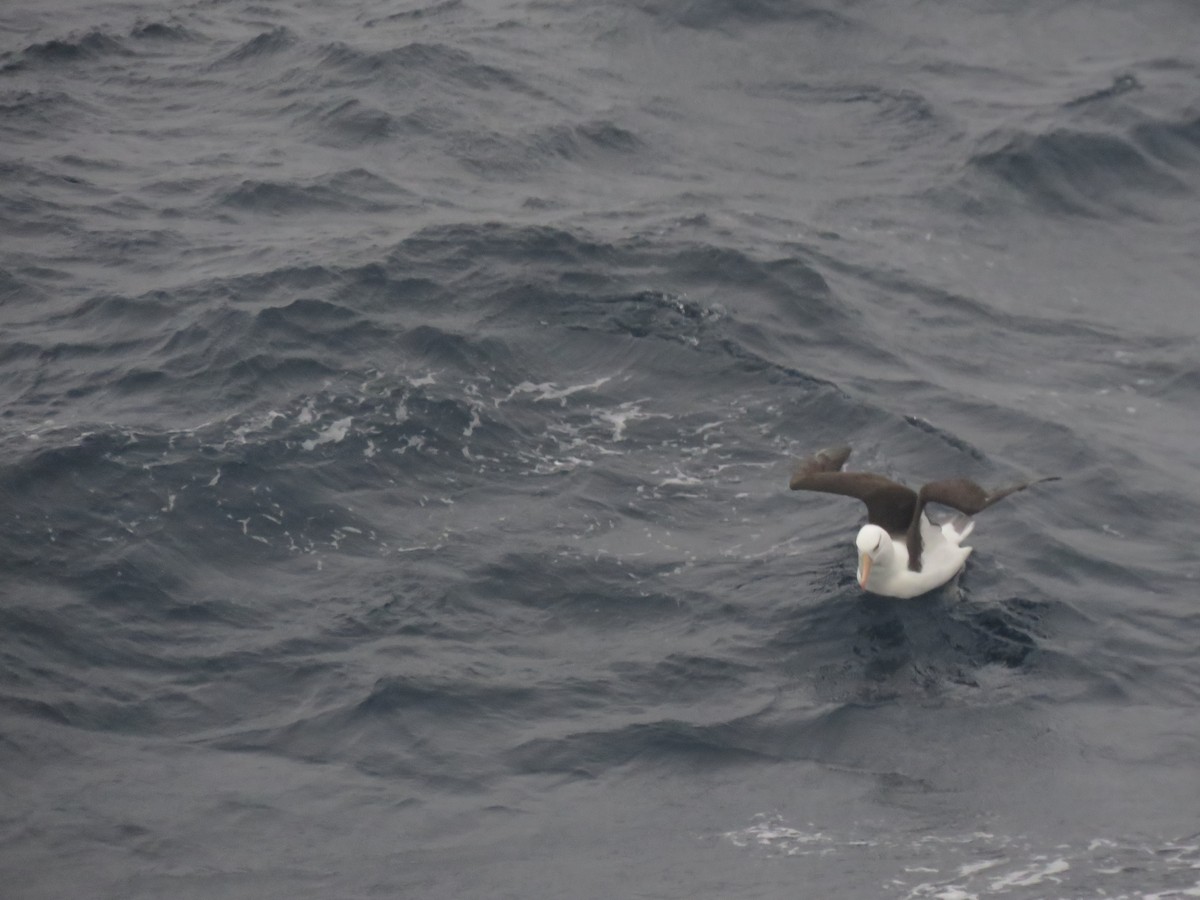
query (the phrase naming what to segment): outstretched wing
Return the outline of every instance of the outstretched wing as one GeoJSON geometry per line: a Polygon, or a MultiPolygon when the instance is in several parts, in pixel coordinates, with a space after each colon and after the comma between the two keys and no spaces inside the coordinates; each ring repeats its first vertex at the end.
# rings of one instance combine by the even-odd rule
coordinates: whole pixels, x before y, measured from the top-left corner
{"type": "Polygon", "coordinates": [[[919,571],[922,548],[920,521],[921,515],[927,503],[936,503],[947,506],[969,515],[974,515],[1013,493],[1042,482],[1059,480],[1059,476],[1050,476],[1019,483],[989,492],[973,481],[965,478],[946,479],[928,483],[920,489],[908,529],[907,542],[910,558],[910,567],[919,571]]]}
{"type": "Polygon", "coordinates": [[[1008,487],[989,492],[973,481],[963,478],[949,479],[931,482],[923,486],[918,495],[917,508],[913,515],[919,515],[926,503],[932,502],[951,507],[969,515],[974,515],[1009,495],[1020,491],[1032,485],[1047,481],[1059,480],[1057,475],[1018,483],[1008,487]]]}
{"type": "Polygon", "coordinates": [[[873,473],[841,472],[841,468],[852,452],[848,445],[824,450],[797,463],[790,481],[790,489],[815,491],[853,497],[867,505],[868,521],[885,529],[889,534],[898,535],[904,534],[913,520],[918,497],[916,492],[885,477],[873,473]]]}
{"type": "Polygon", "coordinates": [[[807,458],[797,461],[790,482],[791,490],[816,489],[807,487],[806,481],[817,475],[839,472],[842,466],[853,452],[849,446],[841,446],[822,450],[807,458]]]}

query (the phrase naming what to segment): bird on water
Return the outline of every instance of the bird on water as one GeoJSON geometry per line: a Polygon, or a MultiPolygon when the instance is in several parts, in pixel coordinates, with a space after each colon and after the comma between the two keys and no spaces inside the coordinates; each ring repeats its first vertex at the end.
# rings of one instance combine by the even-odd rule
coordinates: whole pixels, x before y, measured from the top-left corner
{"type": "Polygon", "coordinates": [[[859,562],[857,574],[859,585],[870,593],[899,598],[917,597],[945,584],[963,568],[972,548],[962,544],[975,528],[971,517],[1007,496],[1042,482],[1058,480],[1057,476],[1033,479],[990,492],[967,478],[950,478],[927,483],[917,491],[875,473],[840,471],[852,452],[848,445],[821,451],[796,463],[789,488],[850,496],[862,501],[867,507],[868,523],[859,530],[856,541],[859,562]],[[964,514],[940,525],[933,524],[924,511],[928,503],[942,504],[964,514]]]}

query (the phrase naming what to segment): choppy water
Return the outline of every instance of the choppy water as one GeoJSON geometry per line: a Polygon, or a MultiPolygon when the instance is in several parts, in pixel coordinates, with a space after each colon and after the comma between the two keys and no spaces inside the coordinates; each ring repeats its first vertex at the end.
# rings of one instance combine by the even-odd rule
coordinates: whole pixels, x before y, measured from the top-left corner
{"type": "Polygon", "coordinates": [[[1200,314],[1200,13],[1193,2],[625,2],[49,2],[0,8],[0,502],[0,872],[9,898],[612,898],[1162,898],[1200,896],[1200,461],[1200,314]],[[968,568],[956,585],[914,602],[871,599],[853,581],[856,503],[786,491],[791,458],[845,440],[857,463],[913,482],[954,472],[994,485],[1026,475],[1064,475],[981,515],[968,568]]]}

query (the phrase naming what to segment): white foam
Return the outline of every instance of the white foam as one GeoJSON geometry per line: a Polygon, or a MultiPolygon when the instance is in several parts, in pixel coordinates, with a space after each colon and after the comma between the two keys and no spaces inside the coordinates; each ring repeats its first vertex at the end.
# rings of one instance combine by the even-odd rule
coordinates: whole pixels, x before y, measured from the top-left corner
{"type": "Polygon", "coordinates": [[[470,438],[475,430],[482,424],[479,409],[473,406],[471,418],[463,433],[463,437],[470,438]]]}
{"type": "Polygon", "coordinates": [[[533,473],[541,475],[555,474],[574,471],[580,467],[589,467],[595,464],[590,460],[573,456],[569,456],[558,459],[544,459],[534,464],[533,473]]]}
{"type": "Polygon", "coordinates": [[[985,860],[972,863],[964,864],[958,870],[957,877],[962,878],[968,878],[973,875],[1002,864],[1008,860],[1002,859],[996,859],[992,860],[985,860]]]}
{"type": "Polygon", "coordinates": [[[1200,897],[1200,883],[1195,874],[1200,867],[1200,848],[1191,841],[1150,843],[1097,838],[1079,845],[1055,843],[1038,847],[1026,838],[987,832],[909,835],[881,832],[864,841],[860,835],[840,836],[810,824],[805,828],[793,828],[778,814],[759,814],[749,827],[722,835],[737,847],[758,849],[778,858],[834,856],[844,863],[851,854],[867,852],[871,859],[892,858],[901,865],[888,884],[898,887],[904,900],[989,900],[993,898],[1079,896],[1094,896],[1128,900],[1167,900],[1200,897]]]}
{"type": "Polygon", "coordinates": [[[990,886],[992,890],[998,890],[1012,886],[1027,887],[1040,884],[1047,879],[1057,883],[1061,881],[1055,876],[1071,869],[1069,863],[1062,857],[1039,866],[1017,871],[996,879],[991,882],[990,886]]]}
{"type": "Polygon", "coordinates": [[[684,486],[689,487],[704,484],[702,479],[676,471],[674,475],[663,480],[659,483],[659,487],[674,486],[684,486]]]}
{"type": "Polygon", "coordinates": [[[1200,881],[1197,881],[1196,885],[1192,887],[1175,890],[1169,890],[1152,894],[1147,894],[1143,895],[1142,900],[1166,900],[1166,898],[1187,897],[1200,897],[1200,881]]]}
{"type": "Polygon", "coordinates": [[[638,404],[643,401],[629,401],[622,404],[614,410],[602,410],[595,413],[596,419],[612,425],[612,439],[614,443],[624,440],[626,426],[632,422],[658,418],[671,419],[671,415],[660,413],[645,413],[638,404]]]}
{"type": "Polygon", "coordinates": [[[832,838],[819,831],[808,831],[787,826],[779,817],[762,817],[754,824],[743,830],[725,833],[725,837],[736,846],[743,847],[754,845],[779,851],[788,856],[804,855],[824,852],[833,843],[832,838]]]}
{"type": "Polygon", "coordinates": [[[940,892],[929,895],[937,900],[979,900],[978,894],[970,893],[956,886],[949,886],[944,888],[940,892]]]}
{"type": "Polygon", "coordinates": [[[317,446],[329,443],[340,443],[347,435],[351,427],[353,417],[346,417],[332,423],[320,432],[316,438],[303,441],[301,446],[307,451],[311,451],[317,446]]]}
{"type": "Polygon", "coordinates": [[[425,436],[421,435],[414,435],[405,437],[405,444],[399,447],[393,448],[392,452],[401,455],[412,449],[419,451],[423,449],[426,442],[425,436]]]}
{"type": "Polygon", "coordinates": [[[535,402],[559,400],[564,407],[566,398],[582,391],[594,390],[611,380],[611,376],[604,376],[593,382],[561,388],[551,382],[545,382],[536,384],[528,381],[523,382],[514,387],[506,397],[496,401],[496,405],[510,400],[518,394],[536,394],[535,402]]]}

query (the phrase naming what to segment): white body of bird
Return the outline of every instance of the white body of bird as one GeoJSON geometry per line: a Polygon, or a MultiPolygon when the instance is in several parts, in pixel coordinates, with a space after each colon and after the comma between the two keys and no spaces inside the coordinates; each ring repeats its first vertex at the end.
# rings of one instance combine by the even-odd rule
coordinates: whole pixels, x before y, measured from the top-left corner
{"type": "Polygon", "coordinates": [[[856,540],[859,560],[858,580],[861,587],[871,593],[899,598],[915,597],[936,589],[950,580],[963,568],[973,548],[960,545],[974,529],[973,520],[961,518],[935,526],[922,512],[920,524],[923,546],[921,571],[910,570],[908,549],[903,538],[895,539],[878,525],[869,524],[861,527],[856,540]]]}

